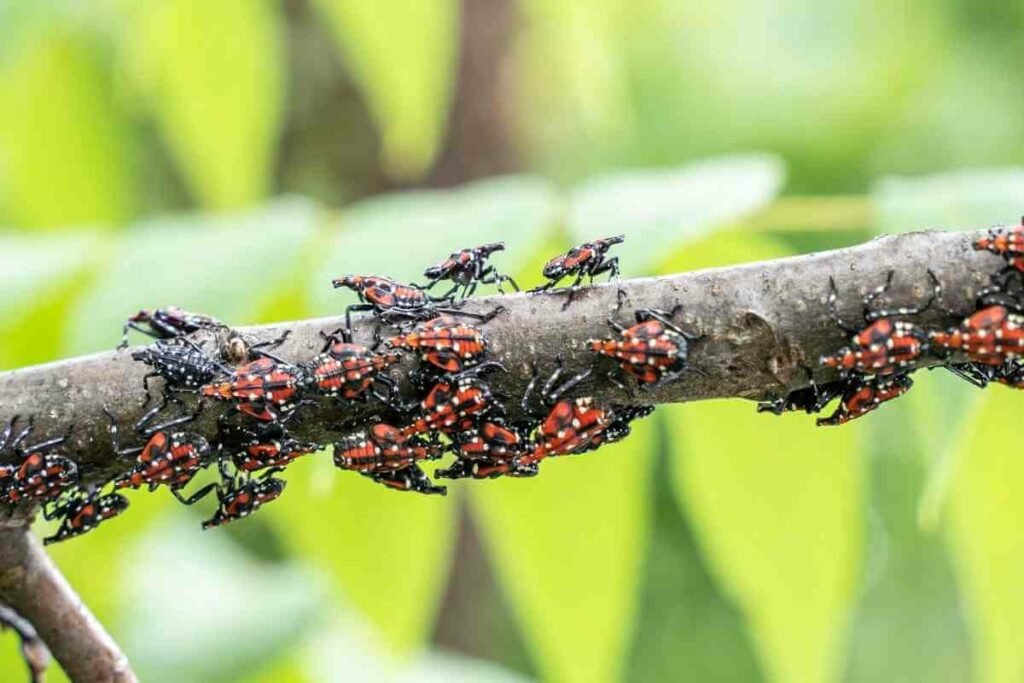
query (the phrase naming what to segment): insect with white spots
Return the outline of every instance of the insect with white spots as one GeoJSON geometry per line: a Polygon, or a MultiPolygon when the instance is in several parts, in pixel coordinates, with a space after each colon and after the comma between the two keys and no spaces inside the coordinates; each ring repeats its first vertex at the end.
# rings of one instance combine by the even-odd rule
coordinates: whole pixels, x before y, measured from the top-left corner
{"type": "Polygon", "coordinates": [[[429,290],[439,282],[449,280],[454,283],[453,288],[441,298],[451,297],[462,288],[461,298],[465,299],[472,295],[479,284],[496,284],[499,292],[503,293],[502,284],[507,281],[517,292],[520,288],[510,276],[498,272],[494,266],[486,264],[491,254],[505,249],[504,241],[455,251],[444,261],[427,269],[423,274],[431,282],[424,289],[429,290]]]}
{"type": "Polygon", "coordinates": [[[619,339],[590,339],[587,343],[592,351],[617,361],[622,370],[635,378],[641,387],[649,389],[679,378],[688,367],[689,342],[701,337],[684,331],[672,323],[671,318],[680,310],[678,306],[669,313],[654,309],[642,309],[635,311],[636,324],[627,328],[609,317],[608,324],[621,335],[619,339]]]}

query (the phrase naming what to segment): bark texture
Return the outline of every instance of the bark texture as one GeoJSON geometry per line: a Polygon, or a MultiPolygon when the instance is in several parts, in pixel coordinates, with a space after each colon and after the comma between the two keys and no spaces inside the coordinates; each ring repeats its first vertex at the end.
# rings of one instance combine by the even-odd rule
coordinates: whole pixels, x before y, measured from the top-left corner
{"type": "Polygon", "coordinates": [[[66,581],[43,550],[39,541],[30,533],[27,520],[15,515],[0,526],[0,600],[14,608],[32,625],[70,678],[77,682],[99,682],[130,683],[137,680],[125,656],[66,581]]]}

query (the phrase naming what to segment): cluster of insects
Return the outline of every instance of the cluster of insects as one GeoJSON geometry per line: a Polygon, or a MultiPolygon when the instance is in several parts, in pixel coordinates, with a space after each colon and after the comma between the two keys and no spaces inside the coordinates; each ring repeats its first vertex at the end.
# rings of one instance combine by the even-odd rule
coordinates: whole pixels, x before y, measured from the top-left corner
{"type": "MultiPolygon", "coordinates": [[[[403,284],[383,276],[349,275],[335,279],[332,286],[352,290],[360,300],[345,309],[345,327],[323,335],[321,351],[301,362],[287,362],[274,352],[287,337],[256,344],[232,335],[229,345],[237,358],[227,360],[198,343],[192,333],[230,331],[227,325],[211,317],[172,307],[138,312],[126,321],[118,349],[125,349],[132,331],[154,338],[150,345],[131,349],[131,357],[149,368],[143,379],[144,411],[129,434],[123,434],[114,415],[108,412],[110,449],[131,464],[126,473],[103,485],[84,485],[75,462],[60,452],[67,435],[31,444],[32,420],[15,419],[0,434],[0,451],[14,455],[0,471],[0,502],[40,504],[46,519],[61,521],[58,531],[44,542],[58,542],[86,533],[129,507],[125,489],[167,490],[186,506],[214,495],[218,506],[202,528],[224,525],[250,515],[282,495],[286,481],[276,476],[294,461],[332,446],[334,465],[395,490],[444,495],[448,489],[432,480],[535,477],[546,458],[586,453],[628,436],[632,421],[650,414],[654,408],[602,403],[591,397],[567,397],[591,375],[591,369],[566,377],[561,364],[545,378],[536,369],[523,396],[513,404],[489,386],[488,377],[507,370],[491,356],[486,326],[504,307],[480,314],[462,310],[462,302],[484,284],[519,291],[517,283],[488,262],[505,244],[497,243],[459,251],[424,272],[427,285],[403,284]],[[305,442],[292,436],[288,425],[301,418],[302,408],[325,400],[377,402],[376,418],[330,443],[305,442]],[[370,312],[378,325],[372,347],[353,342],[352,314],[370,312]],[[222,404],[214,439],[189,428],[209,404],[222,404]],[[389,371],[409,356],[415,359],[405,395],[389,371]],[[195,477],[210,467],[217,472],[216,481],[192,490],[195,477]],[[455,459],[429,476],[422,466],[449,454],[455,459]],[[445,281],[450,287],[442,296],[430,292],[445,281]]],[[[593,352],[616,362],[606,375],[618,385],[627,377],[648,388],[678,377],[686,369],[688,342],[696,338],[671,322],[676,311],[639,310],[634,325],[626,327],[611,319],[612,337],[590,341],[593,352]]],[[[618,260],[606,254],[621,236],[584,243],[549,261],[542,270],[547,283],[531,292],[552,291],[564,278],[576,278],[567,290],[569,303],[584,279],[606,273],[618,277],[618,260]]]]}
{"type": "Polygon", "coordinates": [[[875,301],[886,292],[893,278],[892,271],[884,283],[863,298],[863,324],[850,325],[843,322],[836,311],[837,295],[834,280],[828,302],[830,317],[851,338],[847,345],[820,359],[821,365],[838,370],[838,378],[823,385],[812,384],[783,398],[759,403],[758,411],[779,414],[789,411],[820,412],[834,399],[840,399],[832,415],[817,419],[817,425],[839,425],[861,417],[908,392],[913,384],[911,374],[920,359],[931,357],[941,361],[940,365],[979,388],[994,382],[1024,389],[1024,226],[1024,220],[1021,225],[995,227],[973,245],[975,250],[992,252],[1004,258],[1007,265],[991,277],[990,284],[979,292],[971,312],[948,310],[943,304],[941,283],[929,270],[934,295],[922,306],[884,310],[875,308],[875,301]],[[933,305],[942,306],[944,311],[962,322],[949,329],[927,330],[902,318],[920,314],[933,305]]]}
{"type": "MultiPolygon", "coordinates": [[[[220,526],[250,515],[282,495],[286,482],[277,475],[298,459],[333,446],[333,465],[394,490],[444,496],[448,489],[435,480],[534,478],[548,458],[582,454],[628,437],[633,421],[650,415],[654,408],[601,401],[580,390],[591,377],[601,377],[630,393],[649,391],[690,373],[690,348],[702,336],[676,322],[681,310],[638,309],[627,323],[610,316],[608,336],[586,341],[594,362],[576,374],[566,372],[560,360],[549,375],[535,368],[522,396],[512,397],[491,388],[492,377],[507,370],[493,357],[486,327],[505,307],[481,313],[463,310],[463,302],[483,284],[520,291],[517,283],[488,262],[505,245],[497,243],[459,251],[424,272],[427,285],[404,284],[380,275],[347,275],[333,280],[333,287],[351,290],[359,299],[345,309],[344,327],[322,334],[321,351],[299,362],[287,362],[274,352],[288,337],[254,344],[235,335],[217,319],[175,308],[140,311],[125,323],[120,350],[133,330],[155,339],[149,346],[131,349],[131,357],[149,368],[143,380],[145,408],[130,435],[120,433],[115,416],[108,413],[110,448],[132,464],[124,474],[102,486],[83,484],[76,463],[60,452],[69,434],[32,443],[33,420],[16,418],[0,432],[0,449],[14,464],[0,466],[0,503],[39,503],[46,518],[61,522],[48,544],[84,534],[129,507],[124,489],[165,489],[186,506],[214,495],[218,506],[202,528],[220,526]],[[327,401],[375,401],[374,418],[327,444],[295,439],[289,428],[307,406],[327,401]],[[215,437],[208,439],[189,426],[209,404],[222,404],[215,437]],[[371,313],[376,325],[372,347],[353,341],[352,313],[371,313]],[[231,360],[207,350],[192,333],[228,331],[231,360]],[[193,488],[194,478],[209,467],[218,474],[215,482],[193,488]],[[454,460],[428,474],[425,465],[451,454],[454,460]],[[409,381],[400,383],[389,374],[400,366],[409,381]],[[449,287],[443,295],[430,293],[443,282],[449,287]]],[[[996,382],[1024,389],[1024,225],[994,229],[974,247],[1001,255],[1008,263],[978,295],[974,311],[957,315],[963,322],[947,330],[925,330],[907,319],[943,302],[941,284],[931,272],[933,294],[923,306],[888,308],[875,306],[891,285],[893,274],[863,298],[861,320],[851,324],[838,314],[839,295],[833,279],[827,305],[832,322],[850,336],[848,344],[819,360],[838,377],[759,404],[758,411],[819,413],[837,398],[837,408],[818,425],[843,425],[906,393],[912,385],[911,373],[926,354],[977,387],[996,382]]],[[[584,280],[606,273],[617,279],[618,260],[607,253],[624,238],[617,236],[584,243],[550,260],[542,270],[547,283],[530,292],[548,292],[570,277],[565,306],[570,304],[584,280]]]]}

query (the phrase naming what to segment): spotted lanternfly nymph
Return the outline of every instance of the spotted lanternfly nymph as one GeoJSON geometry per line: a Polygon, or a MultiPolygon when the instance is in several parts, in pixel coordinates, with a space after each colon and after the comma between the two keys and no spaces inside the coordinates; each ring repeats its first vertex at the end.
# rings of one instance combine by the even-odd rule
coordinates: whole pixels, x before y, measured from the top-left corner
{"type": "Polygon", "coordinates": [[[1011,360],[1018,359],[1024,356],[1024,315],[1011,312],[1007,307],[1000,305],[992,305],[977,311],[969,316],[958,326],[945,331],[935,331],[930,334],[930,341],[933,346],[940,349],[963,352],[970,361],[986,365],[1000,366],[1011,360]]]}
{"type": "MultiPolygon", "coordinates": [[[[360,399],[365,400],[376,382],[386,387],[393,396],[397,390],[394,383],[383,371],[400,361],[400,356],[396,353],[376,353],[364,346],[331,335],[326,337],[326,344],[322,352],[303,367],[313,390],[321,395],[334,396],[350,400],[360,399]]],[[[383,401],[384,397],[374,392],[383,401]]]]}
{"type": "Polygon", "coordinates": [[[991,228],[986,236],[973,243],[974,250],[983,251],[988,251],[1003,257],[1011,267],[1019,271],[1024,271],[1024,217],[1020,225],[1008,226],[999,226],[991,228]]]}
{"type": "Polygon", "coordinates": [[[815,384],[812,379],[810,386],[795,390],[781,398],[759,402],[756,409],[759,413],[768,412],[778,415],[788,412],[802,411],[808,414],[818,413],[822,410],[835,398],[843,394],[850,383],[846,380],[836,380],[821,384],[815,384]]]}
{"type": "Polygon", "coordinates": [[[468,427],[467,420],[481,416],[496,407],[493,395],[487,385],[477,378],[480,374],[495,369],[505,370],[499,363],[489,362],[475,367],[460,374],[445,378],[437,382],[422,401],[405,408],[415,411],[414,417],[401,431],[405,437],[437,431],[451,433],[464,430],[468,427]]]}
{"type": "Polygon", "coordinates": [[[399,428],[383,423],[377,423],[367,429],[344,437],[334,444],[334,464],[340,469],[359,472],[364,474],[398,470],[422,461],[439,459],[446,450],[440,443],[427,441],[415,436],[404,436],[399,428]]]}
{"type": "Polygon", "coordinates": [[[543,268],[542,274],[548,282],[536,288],[531,292],[542,292],[556,287],[562,279],[575,275],[576,279],[570,287],[570,295],[565,305],[567,307],[585,277],[592,283],[595,276],[606,272],[610,272],[610,279],[616,279],[619,275],[618,257],[606,259],[606,253],[611,247],[624,241],[624,234],[583,243],[548,261],[543,268]]]}
{"type": "Polygon", "coordinates": [[[248,425],[229,425],[222,419],[218,436],[218,449],[223,454],[229,454],[236,468],[243,472],[254,472],[270,468],[282,470],[298,458],[315,453],[322,448],[319,444],[300,441],[290,436],[282,423],[258,423],[252,427],[248,425]]]}
{"type": "Polygon", "coordinates": [[[494,417],[453,435],[454,449],[457,459],[452,465],[435,473],[439,478],[458,479],[464,478],[487,479],[501,476],[522,477],[532,477],[538,473],[537,465],[521,465],[518,460],[531,450],[530,434],[533,426],[525,425],[509,426],[502,418],[494,417]]]}
{"type": "Polygon", "coordinates": [[[105,411],[109,421],[109,430],[115,454],[121,457],[135,457],[135,463],[129,471],[116,480],[114,486],[118,489],[128,488],[135,489],[145,487],[152,492],[162,485],[168,487],[176,497],[180,498],[179,490],[188,485],[199,471],[209,464],[211,451],[209,444],[201,435],[185,431],[178,431],[171,428],[194,419],[195,415],[178,418],[166,423],[146,428],[137,425],[138,433],[148,440],[143,446],[122,448],[115,416],[105,411]]]}
{"type": "Polygon", "coordinates": [[[347,305],[345,313],[347,334],[351,334],[351,313],[369,311],[386,324],[429,320],[444,313],[488,321],[504,308],[500,307],[488,314],[478,314],[466,312],[453,307],[453,296],[433,297],[425,293],[422,288],[412,285],[402,285],[389,278],[377,276],[347,275],[332,281],[334,288],[348,288],[357,294],[362,303],[347,305]]]}
{"type": "Polygon", "coordinates": [[[390,348],[413,350],[418,351],[424,361],[446,373],[459,373],[482,361],[487,351],[487,338],[481,329],[457,321],[450,317],[443,316],[420,324],[410,332],[391,337],[386,342],[390,348]]]}
{"type": "Polygon", "coordinates": [[[226,327],[223,323],[207,315],[189,312],[177,307],[168,307],[156,309],[144,309],[127,319],[123,329],[123,338],[117,349],[128,347],[128,330],[134,330],[156,339],[172,339],[206,329],[218,329],[226,327]]]}
{"type": "Polygon", "coordinates": [[[909,391],[914,381],[905,373],[897,373],[885,376],[854,377],[849,380],[837,408],[833,414],[826,418],[818,418],[816,422],[818,426],[831,426],[844,424],[877,409],[882,403],[896,399],[909,391]]]}
{"type": "Polygon", "coordinates": [[[504,251],[505,245],[502,241],[454,252],[445,260],[427,269],[423,274],[431,283],[424,289],[431,289],[439,282],[449,280],[454,283],[453,288],[441,298],[446,298],[454,295],[461,289],[461,298],[465,299],[472,295],[479,284],[496,284],[499,292],[503,293],[502,284],[507,281],[517,292],[520,288],[510,276],[498,272],[494,266],[486,264],[490,255],[498,251],[504,251]]]}
{"type": "Polygon", "coordinates": [[[700,337],[683,331],[669,321],[678,308],[669,313],[653,309],[640,309],[635,312],[636,325],[626,328],[609,317],[608,324],[620,334],[620,339],[592,339],[587,342],[592,351],[617,361],[624,372],[636,378],[641,387],[652,388],[680,377],[687,367],[688,351],[688,342],[700,337]]]}
{"type": "MultiPolygon", "coordinates": [[[[893,316],[916,315],[927,309],[935,299],[935,293],[922,307],[906,307],[889,310],[873,310],[873,301],[886,292],[892,281],[895,272],[890,271],[885,283],[868,294],[863,298],[863,316],[867,327],[847,326],[840,318],[836,310],[836,303],[838,296],[834,279],[830,278],[831,291],[828,300],[829,314],[833,321],[846,332],[852,335],[849,345],[831,355],[823,356],[820,361],[823,366],[839,369],[841,378],[849,377],[851,373],[861,375],[884,375],[899,372],[911,367],[927,349],[928,333],[909,322],[890,320],[893,316]]],[[[938,292],[938,284],[930,272],[938,292]]]]}
{"type": "Polygon", "coordinates": [[[277,421],[296,408],[299,388],[307,382],[303,370],[272,357],[263,357],[238,367],[225,381],[204,385],[199,392],[204,396],[231,403],[240,412],[258,421],[267,422],[277,421]]]}
{"type": "Polygon", "coordinates": [[[147,405],[152,401],[152,393],[148,382],[155,377],[164,378],[163,397],[161,402],[146,412],[138,424],[145,425],[172,402],[182,406],[178,393],[197,393],[202,386],[209,383],[222,374],[230,374],[232,370],[209,356],[198,345],[187,339],[182,338],[164,341],[159,340],[151,346],[134,350],[131,355],[133,359],[150,366],[153,370],[144,376],[143,381],[147,405]]]}
{"type": "Polygon", "coordinates": [[[117,516],[128,508],[129,502],[124,496],[116,493],[101,495],[97,492],[90,494],[81,491],[77,491],[70,496],[49,509],[44,508],[44,518],[50,521],[61,517],[61,525],[54,535],[44,538],[45,545],[64,541],[84,534],[94,529],[105,521],[117,516]]]}
{"type": "Polygon", "coordinates": [[[44,501],[55,498],[78,481],[78,470],[75,463],[63,455],[46,452],[66,442],[71,429],[64,436],[27,446],[23,445],[25,440],[33,431],[34,421],[31,417],[25,429],[14,436],[15,425],[19,417],[15,416],[0,435],[0,453],[8,449],[20,459],[19,463],[0,466],[0,502],[11,504],[28,501],[44,501]]]}
{"type": "Polygon", "coordinates": [[[589,376],[590,370],[583,371],[556,387],[563,370],[560,366],[541,388],[539,396],[541,401],[540,410],[530,405],[530,396],[537,382],[536,372],[527,387],[522,400],[523,413],[536,415],[541,418],[531,451],[516,460],[520,466],[529,466],[549,457],[586,452],[590,444],[602,434],[612,423],[614,418],[611,409],[598,405],[589,397],[570,399],[561,396],[589,376]]]}

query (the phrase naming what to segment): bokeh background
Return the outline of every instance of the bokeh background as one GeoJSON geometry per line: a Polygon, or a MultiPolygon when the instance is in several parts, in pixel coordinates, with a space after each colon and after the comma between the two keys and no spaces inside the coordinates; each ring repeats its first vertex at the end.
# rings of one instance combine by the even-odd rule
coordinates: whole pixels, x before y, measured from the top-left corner
{"type": "MultiPolygon", "coordinates": [[[[0,8],[0,369],[114,347],[125,315],[142,306],[177,304],[241,324],[339,313],[350,298],[329,288],[331,276],[362,270],[410,279],[454,249],[502,238],[510,247],[495,262],[526,285],[536,284],[542,259],[583,238],[625,231],[625,277],[755,260],[858,243],[880,233],[929,227],[953,229],[1016,221],[1024,205],[1024,5],[1010,2],[838,0],[179,0],[118,1],[3,0],[0,8]]],[[[134,496],[130,514],[84,538],[53,548],[53,556],[148,681],[651,681],[1020,681],[1024,673],[1024,462],[1015,446],[1023,401],[1007,389],[980,392],[937,373],[923,373],[907,398],[841,430],[816,429],[808,416],[756,416],[752,403],[731,401],[664,407],[626,442],[591,455],[548,463],[537,480],[462,483],[446,500],[400,495],[334,471],[326,454],[295,463],[284,498],[245,523],[200,534],[200,511],[182,509],[167,493],[134,496]]],[[[10,681],[20,669],[13,635],[0,635],[0,672],[10,681]]]]}

